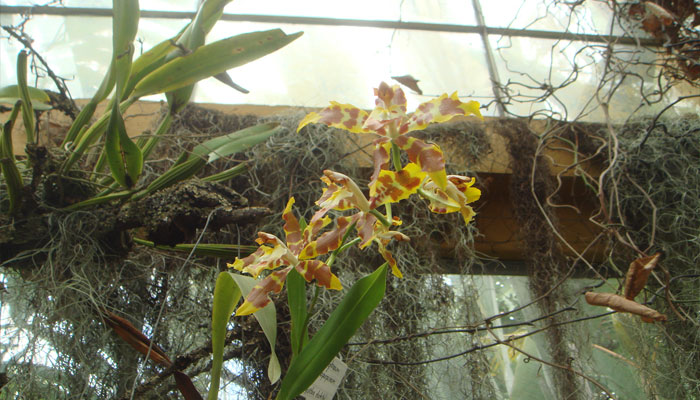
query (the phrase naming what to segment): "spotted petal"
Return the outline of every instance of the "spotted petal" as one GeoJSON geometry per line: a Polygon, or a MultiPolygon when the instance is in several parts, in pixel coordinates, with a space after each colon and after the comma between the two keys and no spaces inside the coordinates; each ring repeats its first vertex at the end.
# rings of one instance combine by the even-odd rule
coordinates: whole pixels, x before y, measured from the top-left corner
{"type": "Polygon", "coordinates": [[[272,300],[268,297],[270,292],[279,293],[282,289],[288,273],[293,267],[289,267],[282,270],[272,272],[271,274],[257,283],[246,297],[246,298],[242,305],[236,310],[235,315],[239,316],[251,314],[266,306],[272,300]]]}
{"type": "Polygon", "coordinates": [[[402,149],[406,151],[410,161],[419,165],[424,172],[428,173],[431,178],[440,188],[444,189],[446,185],[446,180],[445,163],[442,151],[438,145],[426,143],[419,139],[410,136],[402,135],[393,141],[402,149]]]}
{"type": "Polygon", "coordinates": [[[322,123],[329,126],[349,131],[355,133],[368,133],[372,131],[363,127],[364,123],[368,116],[367,112],[352,105],[348,104],[343,104],[331,101],[331,106],[325,108],[318,113],[313,112],[308,114],[300,123],[297,129],[297,132],[307,125],[313,123],[322,123]]]}
{"type": "Polygon", "coordinates": [[[291,197],[288,201],[282,217],[286,221],[283,229],[285,230],[287,246],[293,254],[298,254],[304,246],[302,239],[302,231],[298,220],[292,211],[292,207],[295,201],[294,197],[291,197]]]}
{"type": "Polygon", "coordinates": [[[326,215],[328,211],[332,209],[341,211],[351,209],[356,207],[354,198],[354,194],[345,188],[333,182],[328,177],[324,176],[320,179],[328,186],[323,189],[323,193],[320,199],[315,204],[322,208],[316,214],[326,215]]]}
{"type": "Polygon", "coordinates": [[[391,153],[391,143],[390,139],[386,138],[380,138],[374,142],[375,147],[373,154],[373,162],[374,166],[373,173],[370,179],[370,187],[375,183],[378,177],[381,170],[385,170],[389,168],[389,164],[391,153]]]}
{"type": "Polygon", "coordinates": [[[316,240],[306,245],[299,255],[299,258],[303,260],[313,258],[319,255],[326,254],[336,249],[340,246],[344,235],[351,223],[351,218],[347,217],[341,217],[336,220],[336,225],[334,229],[324,233],[316,240]]]}
{"type": "Polygon", "coordinates": [[[375,184],[370,186],[371,208],[387,203],[394,203],[407,198],[418,190],[426,175],[416,163],[408,163],[402,170],[398,171],[381,170],[375,184]]]}
{"type": "MultiPolygon", "coordinates": [[[[401,279],[403,276],[400,270],[397,265],[397,263],[390,251],[385,248],[389,241],[390,240],[386,239],[375,240],[378,245],[378,251],[391,267],[392,269],[392,274],[401,279]]],[[[397,232],[391,231],[386,232],[386,234],[398,234],[396,235],[391,235],[399,240],[403,240],[407,241],[410,239],[404,235],[397,232]]]]}
{"type": "Polygon", "coordinates": [[[449,213],[459,211],[462,215],[465,223],[469,223],[475,214],[472,208],[468,204],[479,199],[481,193],[479,189],[472,187],[476,178],[469,178],[462,176],[450,175],[445,190],[440,189],[433,181],[429,180],[424,183],[421,193],[425,198],[429,200],[429,208],[432,212],[439,213],[449,213]]]}
{"type": "Polygon", "coordinates": [[[297,264],[296,258],[286,246],[276,236],[262,232],[258,232],[259,237],[256,241],[261,245],[254,253],[242,259],[237,258],[233,263],[229,263],[228,266],[240,271],[256,277],[264,270],[269,269],[275,269],[282,265],[297,264]],[[273,244],[273,247],[265,246],[264,243],[273,244]]]}
{"type": "Polygon", "coordinates": [[[370,208],[369,206],[369,202],[357,184],[349,177],[341,173],[329,170],[324,170],[324,174],[327,179],[323,181],[327,183],[331,182],[342,187],[342,190],[351,193],[351,198],[346,194],[341,195],[345,198],[355,207],[364,212],[368,212],[370,208]]]}
{"type": "Polygon", "coordinates": [[[406,112],[406,98],[404,93],[398,85],[390,86],[382,81],[379,87],[374,90],[377,97],[375,101],[376,106],[365,122],[364,127],[381,135],[386,135],[386,127],[392,124],[397,128],[405,123],[408,119],[406,112]]]}
{"type": "Polygon", "coordinates": [[[422,130],[432,123],[439,123],[448,121],[454,117],[460,115],[475,115],[482,119],[479,109],[480,105],[475,101],[470,101],[466,103],[462,103],[458,97],[457,92],[452,93],[449,97],[446,93],[437,98],[419,105],[416,111],[410,115],[407,131],[422,130]]]}
{"type": "Polygon", "coordinates": [[[307,282],[311,282],[315,278],[318,286],[322,286],[328,289],[341,290],[342,286],[337,276],[332,273],[329,266],[320,260],[304,260],[298,264],[295,268],[304,278],[307,282]]]}

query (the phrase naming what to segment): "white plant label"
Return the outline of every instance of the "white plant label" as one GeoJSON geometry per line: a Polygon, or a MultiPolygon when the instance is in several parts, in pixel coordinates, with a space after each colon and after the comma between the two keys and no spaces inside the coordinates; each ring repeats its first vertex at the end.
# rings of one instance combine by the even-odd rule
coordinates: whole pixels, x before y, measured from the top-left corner
{"type": "Polygon", "coordinates": [[[302,395],[306,400],[331,400],[333,399],[346,372],[348,367],[343,361],[336,357],[331,362],[321,375],[317,379],[302,395]]]}

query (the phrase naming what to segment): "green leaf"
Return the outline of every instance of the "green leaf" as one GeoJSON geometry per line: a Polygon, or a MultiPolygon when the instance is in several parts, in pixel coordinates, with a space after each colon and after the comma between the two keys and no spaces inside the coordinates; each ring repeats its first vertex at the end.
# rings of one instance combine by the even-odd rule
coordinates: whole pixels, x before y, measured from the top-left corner
{"type": "MultiPolygon", "coordinates": [[[[27,87],[29,99],[31,99],[32,107],[37,110],[48,110],[52,108],[49,97],[44,90],[33,87],[27,87]]],[[[14,105],[17,101],[21,99],[20,88],[18,85],[11,85],[0,88],[0,104],[5,104],[14,105]]]]}
{"type": "Polygon", "coordinates": [[[354,334],[380,302],[385,293],[386,283],[387,264],[385,263],[373,273],[361,279],[355,283],[326,322],[292,362],[283,380],[277,398],[279,400],[291,400],[300,394],[312,384],[354,334]]]}
{"type": "Polygon", "coordinates": [[[176,36],[169,39],[164,40],[141,55],[132,63],[131,74],[123,92],[123,96],[121,100],[125,100],[126,96],[129,96],[138,82],[150,73],[159,67],[165,64],[167,60],[167,55],[178,49],[175,44],[186,28],[185,26],[176,36]]]}
{"type": "Polygon", "coordinates": [[[210,175],[201,179],[202,181],[209,182],[220,182],[228,180],[243,173],[243,172],[247,171],[247,166],[245,163],[241,163],[241,164],[216,174],[210,175]]]}
{"type": "Polygon", "coordinates": [[[34,126],[34,113],[27,83],[27,59],[28,53],[23,50],[19,52],[17,59],[17,79],[19,88],[19,92],[22,104],[22,110],[23,124],[25,128],[27,143],[35,143],[34,126]]]}
{"type": "Polygon", "coordinates": [[[208,400],[217,400],[221,373],[223,362],[223,355],[225,344],[226,331],[227,325],[236,305],[241,297],[241,290],[232,278],[228,272],[221,272],[218,276],[215,286],[212,313],[212,353],[213,357],[212,368],[210,374],[211,378],[208,396],[208,400]]]}
{"type": "Polygon", "coordinates": [[[64,208],[66,210],[77,210],[82,209],[96,205],[106,203],[111,201],[125,198],[131,196],[134,192],[130,190],[126,190],[128,191],[123,191],[101,195],[73,204],[64,208]]]}
{"type": "Polygon", "coordinates": [[[301,36],[302,32],[287,35],[277,28],[276,30],[248,33],[225,39],[201,47],[187,55],[174,59],[152,72],[136,85],[132,96],[137,97],[164,92],[169,92],[195,83],[201,80],[221,73],[227,70],[247,63],[279,49],[301,36]]]}
{"type": "Polygon", "coordinates": [[[18,168],[15,162],[15,158],[13,153],[12,136],[12,132],[14,124],[19,113],[20,104],[19,100],[13,108],[9,118],[2,126],[0,141],[0,165],[6,184],[7,195],[9,202],[8,214],[14,214],[19,208],[21,204],[22,196],[23,181],[18,168]]]}
{"type": "Polygon", "coordinates": [[[83,107],[71,126],[62,143],[62,147],[64,147],[68,144],[75,141],[83,129],[83,128],[90,120],[95,111],[97,106],[96,102],[91,101],[83,107]]]}
{"type": "Polygon", "coordinates": [[[246,150],[256,144],[260,143],[281,130],[278,123],[265,123],[214,138],[206,141],[196,146],[187,159],[200,158],[204,158],[210,163],[220,158],[246,150]]]}
{"type": "Polygon", "coordinates": [[[206,36],[220,18],[223,13],[224,7],[232,0],[206,0],[201,5],[192,21],[185,30],[179,39],[178,44],[183,46],[189,50],[193,50],[203,45],[205,41],[206,36]]]}
{"type": "Polygon", "coordinates": [[[149,186],[135,195],[133,199],[138,200],[148,195],[157,191],[173,185],[177,183],[193,176],[206,165],[206,161],[201,159],[193,159],[184,163],[176,165],[172,167],[149,184],[149,186]]]}
{"type": "Polygon", "coordinates": [[[293,358],[298,355],[300,346],[305,346],[308,341],[308,333],[304,328],[305,323],[307,316],[306,291],[306,280],[294,269],[289,272],[286,279],[287,287],[287,294],[291,320],[291,334],[290,336],[293,358]]]}
{"type": "Polygon", "coordinates": [[[157,178],[145,189],[133,197],[135,201],[157,191],[193,176],[207,164],[228,155],[243,151],[265,140],[272,135],[282,130],[277,123],[267,123],[238,131],[209,140],[195,147],[188,158],[180,157],[183,162],[179,161],[167,171],[157,178]]]}
{"type": "MultiPolygon", "coordinates": [[[[214,298],[212,314],[212,348],[213,358],[210,388],[208,396],[209,400],[217,399],[223,360],[223,353],[225,344],[226,326],[240,298],[242,293],[249,293],[258,281],[251,277],[235,274],[224,271],[219,274],[214,291],[214,298]]],[[[254,314],[270,344],[271,354],[268,366],[268,376],[273,384],[280,378],[281,368],[275,352],[277,323],[274,303],[270,303],[254,314]]]]}
{"type": "MultiPolygon", "coordinates": [[[[81,129],[76,136],[74,142],[76,143],[74,151],[71,153],[61,167],[61,172],[65,173],[79,160],[90,145],[94,143],[107,128],[111,120],[111,108],[93,124],[86,129],[81,129]]],[[[135,99],[130,99],[121,103],[119,106],[120,113],[122,113],[137,100],[135,99]]]]}
{"type": "Polygon", "coordinates": [[[223,244],[200,243],[195,246],[195,244],[178,244],[172,247],[165,245],[156,245],[151,241],[146,240],[134,237],[133,239],[135,243],[142,245],[167,251],[174,251],[188,253],[194,251],[194,254],[200,256],[207,256],[231,259],[241,256],[245,256],[252,253],[257,250],[258,246],[223,244]]]}
{"type": "Polygon", "coordinates": [[[106,136],[104,150],[114,179],[124,187],[131,188],[136,182],[141,172],[143,165],[143,157],[141,151],[138,147],[128,136],[124,123],[116,102],[114,103],[106,136]]]}
{"type": "MultiPolygon", "coordinates": [[[[270,360],[268,364],[268,377],[273,384],[278,381],[281,374],[281,367],[275,352],[277,328],[276,310],[272,301],[270,303],[255,313],[254,316],[258,321],[270,345],[271,351],[270,360]]],[[[251,277],[228,272],[228,273],[238,285],[242,293],[248,294],[259,281],[251,277]]]]}
{"type": "Polygon", "coordinates": [[[113,64],[117,90],[115,97],[120,99],[124,90],[131,72],[131,66],[134,50],[133,42],[137,34],[140,13],[138,0],[114,0],[113,5],[113,64]]]}

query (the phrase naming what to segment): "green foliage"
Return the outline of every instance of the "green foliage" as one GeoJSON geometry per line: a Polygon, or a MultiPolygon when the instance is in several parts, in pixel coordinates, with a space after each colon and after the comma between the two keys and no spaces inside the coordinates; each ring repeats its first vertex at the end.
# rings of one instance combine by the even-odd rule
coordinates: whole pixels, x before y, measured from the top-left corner
{"type": "MultiPolygon", "coordinates": [[[[248,148],[267,139],[279,130],[270,124],[220,137],[197,147],[184,164],[177,165],[146,187],[139,187],[139,178],[145,158],[149,155],[160,137],[170,125],[171,115],[167,116],[153,137],[138,144],[131,139],[124,124],[123,113],[141,96],[169,92],[172,112],[187,104],[193,85],[200,80],[224,73],[228,69],[247,63],[279,49],[299,37],[301,33],[287,35],[278,30],[239,35],[204,46],[205,36],[220,17],[227,1],[207,1],[203,3],[192,22],[171,39],[157,45],[132,62],[139,17],[139,5],[137,0],[114,1],[113,36],[113,54],[109,69],[95,95],[81,111],[66,135],[63,145],[73,148],[60,166],[60,173],[67,176],[78,167],[88,148],[104,137],[101,154],[91,178],[96,185],[105,164],[109,166],[112,178],[100,180],[99,185],[109,185],[108,189],[69,207],[74,210],[116,200],[139,199],[181,181],[191,178],[206,164],[248,148]],[[89,123],[97,107],[111,92],[113,96],[106,112],[93,123],[89,123]],[[173,92],[182,89],[189,92],[173,92]],[[115,193],[120,188],[126,189],[115,193]]],[[[26,54],[23,50],[18,57],[18,85],[0,89],[0,97],[5,102],[20,98],[28,144],[34,141],[32,104],[37,104],[40,110],[49,97],[43,92],[26,86],[26,54]]],[[[21,181],[13,165],[12,147],[5,149],[4,174],[12,179],[11,210],[17,210],[21,181]]],[[[209,180],[213,181],[229,179],[243,170],[235,167],[209,180]]],[[[3,134],[5,141],[11,141],[8,132],[3,134]]]]}
{"type": "Polygon", "coordinates": [[[290,337],[293,357],[297,356],[301,349],[308,341],[308,333],[305,328],[305,322],[307,318],[306,286],[303,277],[295,270],[289,272],[287,279],[287,295],[290,312],[291,322],[291,330],[290,337]]]}
{"type": "Polygon", "coordinates": [[[14,160],[12,141],[12,130],[20,108],[22,103],[18,101],[12,110],[9,120],[3,124],[0,141],[0,164],[2,167],[2,174],[6,182],[9,202],[9,204],[7,212],[11,215],[17,211],[21,201],[23,184],[21,175],[14,160]]]}
{"type": "Polygon", "coordinates": [[[293,399],[307,389],[323,371],[364,322],[384,296],[386,286],[387,264],[385,264],[373,273],[357,281],[349,291],[322,327],[302,350],[300,354],[294,358],[281,385],[277,400],[293,399]]]}
{"type": "MultiPolygon", "coordinates": [[[[134,60],[134,43],[139,25],[139,0],[115,0],[113,4],[113,52],[109,67],[97,91],[72,123],[59,150],[68,152],[51,158],[50,170],[46,169],[47,163],[28,147],[26,162],[15,157],[12,146],[12,129],[21,111],[28,144],[36,144],[34,112],[48,109],[49,97],[46,92],[27,86],[27,51],[20,52],[17,61],[18,84],[0,89],[0,102],[14,104],[10,118],[3,123],[0,139],[0,161],[7,197],[2,199],[2,212],[8,215],[24,214],[38,219],[58,208],[62,211],[95,210],[101,205],[112,203],[115,210],[122,210],[121,205],[140,200],[161,190],[192,178],[207,165],[225,157],[248,150],[282,130],[275,122],[225,134],[200,144],[190,152],[185,151],[172,167],[150,183],[141,177],[144,162],[151,154],[161,136],[169,130],[174,114],[188,103],[195,84],[202,79],[216,77],[230,86],[237,87],[225,73],[228,69],[243,65],[284,47],[299,37],[301,32],[289,35],[278,29],[239,35],[205,45],[206,37],[223,13],[223,8],[230,0],[204,0],[193,20],[169,40],[163,41],[134,60]],[[154,134],[146,140],[133,141],[124,123],[124,114],[141,96],[165,93],[169,103],[169,111],[154,134]],[[76,182],[88,189],[76,196],[71,192],[65,194],[72,199],[55,201],[48,211],[22,199],[24,193],[54,187],[39,180],[49,178],[59,182],[76,182]],[[98,105],[110,97],[105,113],[95,116],[98,105]],[[88,150],[98,148],[97,163],[87,157],[88,150]],[[27,184],[32,170],[34,174],[31,185],[27,184]]],[[[199,255],[230,258],[251,252],[246,246],[201,244],[195,245],[181,244],[170,249],[199,255]]],[[[281,369],[274,352],[276,337],[276,319],[274,307],[270,306],[256,315],[273,350],[269,368],[269,376],[273,382],[280,378],[281,369]]],[[[254,278],[223,275],[226,303],[235,297],[235,290],[249,292],[255,283],[254,278]]],[[[227,180],[245,171],[247,167],[242,163],[217,174],[203,177],[204,181],[215,182],[227,180]]],[[[218,350],[223,343],[221,336],[214,335],[214,348],[218,350]]],[[[152,242],[134,239],[139,244],[164,249],[152,242]]],[[[232,310],[224,309],[223,332],[232,310]]],[[[108,229],[129,229],[119,228],[116,224],[108,229]]],[[[114,232],[125,238],[125,232],[114,232]]],[[[221,314],[220,308],[216,308],[215,315],[221,314]]],[[[219,328],[222,321],[214,318],[219,328]]],[[[44,245],[38,238],[37,247],[44,245]]],[[[31,193],[38,200],[41,196],[31,193]]]]}
{"type": "MultiPolygon", "coordinates": [[[[213,400],[218,398],[219,383],[223,362],[223,352],[225,343],[226,329],[229,320],[242,293],[249,293],[257,282],[254,278],[222,271],[218,276],[214,292],[214,300],[212,312],[212,346],[213,360],[211,372],[211,381],[208,399],[213,400]]],[[[273,384],[280,378],[281,368],[275,352],[277,325],[276,311],[273,302],[269,304],[254,314],[270,344],[271,352],[268,368],[268,377],[273,384]]]]}

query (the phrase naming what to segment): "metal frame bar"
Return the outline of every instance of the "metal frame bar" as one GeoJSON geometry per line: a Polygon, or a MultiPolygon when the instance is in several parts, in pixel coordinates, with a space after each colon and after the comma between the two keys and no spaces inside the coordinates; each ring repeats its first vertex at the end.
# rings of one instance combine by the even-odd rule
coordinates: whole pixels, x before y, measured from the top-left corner
{"type": "MultiPolygon", "coordinates": [[[[660,47],[664,44],[658,40],[648,39],[639,39],[617,36],[586,34],[576,34],[565,32],[502,28],[482,26],[430,23],[377,20],[341,19],[333,18],[266,15],[248,14],[224,14],[220,20],[229,21],[312,25],[321,26],[344,26],[426,31],[481,34],[485,31],[486,35],[494,35],[559,40],[582,41],[596,43],[604,43],[615,42],[619,44],[640,45],[655,47],[660,47]]],[[[112,17],[112,9],[100,8],[29,6],[0,6],[0,14],[21,14],[67,16],[93,16],[112,17]]],[[[194,12],[141,10],[141,17],[146,18],[181,19],[191,19],[195,14],[194,12]]]]}
{"type": "Polygon", "coordinates": [[[479,0],[472,0],[472,3],[480,32],[480,34],[484,48],[488,70],[491,78],[492,89],[496,103],[499,116],[504,117],[506,112],[506,108],[503,99],[504,95],[501,89],[501,82],[492,49],[489,40],[488,28],[487,28],[479,0]]]}

